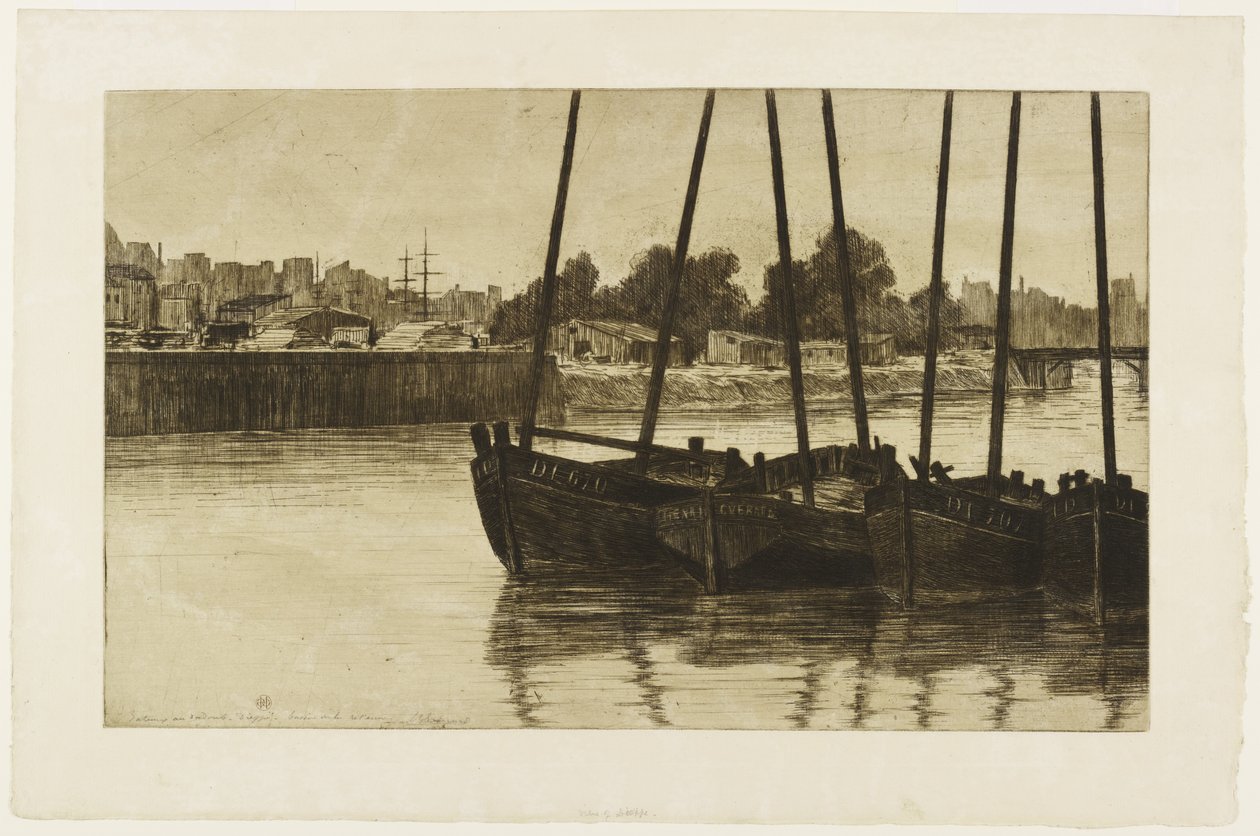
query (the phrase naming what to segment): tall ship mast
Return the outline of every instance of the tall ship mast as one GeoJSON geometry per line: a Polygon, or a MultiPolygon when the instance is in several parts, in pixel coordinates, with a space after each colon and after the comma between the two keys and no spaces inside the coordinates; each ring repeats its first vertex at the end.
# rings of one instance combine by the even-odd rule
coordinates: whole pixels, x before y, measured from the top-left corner
{"type": "Polygon", "coordinates": [[[430,271],[428,259],[432,256],[436,256],[436,253],[432,253],[428,250],[427,237],[427,226],[424,229],[424,247],[421,254],[422,264],[422,314],[425,321],[429,320],[429,309],[428,280],[430,276],[445,275],[441,272],[435,271],[430,271]]]}
{"type": "Polygon", "coordinates": [[[404,256],[398,260],[403,263],[404,270],[404,275],[401,281],[403,288],[403,307],[404,315],[409,309],[410,295],[409,286],[412,280],[409,275],[409,262],[415,259],[409,255],[409,248],[405,245],[404,252],[404,256]]]}
{"type": "Polygon", "coordinates": [[[428,303],[428,280],[430,276],[445,275],[441,271],[430,271],[428,259],[439,254],[428,251],[427,239],[427,226],[424,231],[424,244],[422,252],[416,256],[410,256],[409,248],[405,246],[404,251],[404,256],[398,259],[403,264],[404,274],[402,279],[404,312],[410,312],[410,283],[417,280],[411,278],[409,270],[410,262],[418,260],[422,263],[419,280],[422,284],[421,294],[422,304],[422,321],[428,321],[430,315],[428,303]]]}

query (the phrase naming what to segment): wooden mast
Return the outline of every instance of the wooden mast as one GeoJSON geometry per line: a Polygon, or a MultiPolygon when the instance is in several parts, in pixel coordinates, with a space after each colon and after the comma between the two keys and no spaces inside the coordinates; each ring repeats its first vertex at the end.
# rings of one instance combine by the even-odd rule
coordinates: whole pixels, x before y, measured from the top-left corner
{"type": "Polygon", "coordinates": [[[704,159],[716,90],[710,89],[706,94],[674,256],[660,324],[639,438],[641,448],[636,456],[636,473],[645,474],[650,457],[648,447],[653,442],[666,368],[669,358],[682,277],[685,267],[701,172],[704,159]]]}
{"type": "Polygon", "coordinates": [[[578,113],[580,102],[580,90],[574,90],[572,94],[558,186],[537,316],[537,327],[532,354],[530,383],[527,391],[525,409],[520,424],[520,448],[527,450],[531,449],[544,368],[545,351],[555,293],[557,268],[566,201],[574,151],[578,113]]]}
{"type": "Polygon", "coordinates": [[[814,506],[812,459],[810,452],[796,312],[782,158],[775,94],[772,89],[765,92],[779,253],[782,276],[781,303],[787,358],[789,365],[801,477],[802,499],[806,506],[814,506]]]}
{"type": "Polygon", "coordinates": [[[919,478],[926,480],[930,472],[932,435],[937,358],[939,348],[940,310],[943,294],[943,254],[952,122],[953,91],[946,91],[944,103],[936,212],[929,297],[929,303],[921,409],[919,454],[916,469],[919,478]]]}
{"type": "Polygon", "coordinates": [[[822,90],[822,107],[832,200],[833,226],[837,247],[838,274],[842,299],[855,426],[858,446],[862,454],[870,451],[870,443],[867,410],[863,380],[856,304],[839,172],[839,161],[831,90],[822,90]]]}
{"type": "Polygon", "coordinates": [[[1105,478],[1107,484],[1115,484],[1117,480],[1116,446],[1115,442],[1109,290],[1106,244],[1103,156],[1099,92],[1092,92],[1091,97],[1091,119],[1096,255],[1096,275],[1098,310],[1098,336],[1100,367],[1105,478]]]}
{"type": "Polygon", "coordinates": [[[995,497],[1001,494],[1000,481],[1002,466],[1003,429],[1008,372],[1010,331],[1011,277],[1018,152],[1021,97],[1019,92],[1012,93],[1000,261],[991,418],[987,478],[988,494],[995,497]]]}

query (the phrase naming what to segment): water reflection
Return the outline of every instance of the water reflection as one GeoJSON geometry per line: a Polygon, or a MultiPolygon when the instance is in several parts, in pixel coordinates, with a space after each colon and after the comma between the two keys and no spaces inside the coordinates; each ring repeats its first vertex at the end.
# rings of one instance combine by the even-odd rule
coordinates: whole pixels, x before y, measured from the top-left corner
{"type": "MultiPolygon", "coordinates": [[[[1148,721],[1146,636],[1104,633],[1046,610],[1037,599],[985,610],[940,610],[902,615],[871,592],[806,591],[707,597],[673,564],[649,568],[639,575],[508,579],[489,549],[471,492],[467,426],[433,426],[108,439],[106,447],[107,717],[117,724],[284,725],[497,728],[506,727],[876,729],[1142,729],[1148,721]],[[142,670],[165,670],[167,686],[153,690],[142,670]],[[271,712],[256,711],[259,694],[272,698],[271,712]]],[[[1034,477],[1099,460],[1095,380],[1082,371],[1074,390],[1013,396],[1008,411],[1008,456],[1034,477]]],[[[663,413],[657,439],[680,446],[693,435],[775,455],[794,449],[790,407],[663,413]]],[[[983,396],[944,396],[937,402],[939,457],[969,473],[984,469],[983,396]]],[[[1122,386],[1116,393],[1121,465],[1145,484],[1146,397],[1122,386]]],[[[906,453],[917,436],[918,402],[912,398],[872,398],[872,427],[906,453]]],[[[815,404],[810,426],[818,442],[851,440],[851,417],[842,401],[815,404]]],[[[566,427],[634,438],[640,417],[634,413],[572,413],[566,427]]]]}
{"type": "Polygon", "coordinates": [[[1145,634],[1105,633],[1060,617],[1035,596],[1008,604],[900,613],[867,591],[820,591],[704,597],[688,581],[653,573],[628,573],[620,578],[559,577],[508,579],[498,597],[487,641],[487,663],[504,676],[516,715],[525,726],[622,727],[628,711],[637,725],[718,728],[958,729],[1140,729],[1146,726],[1147,655],[1145,634]]]}

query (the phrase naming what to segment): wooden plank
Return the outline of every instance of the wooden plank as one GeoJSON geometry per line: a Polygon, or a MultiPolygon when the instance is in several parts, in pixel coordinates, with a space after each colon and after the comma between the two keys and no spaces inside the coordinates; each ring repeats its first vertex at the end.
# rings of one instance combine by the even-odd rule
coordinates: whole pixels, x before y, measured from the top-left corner
{"type": "Polygon", "coordinates": [[[850,257],[839,170],[839,159],[831,90],[822,90],[822,109],[832,202],[833,222],[837,245],[838,275],[842,299],[855,426],[859,448],[864,454],[870,450],[869,427],[861,363],[860,340],[850,257]]]}
{"type": "Polygon", "coordinates": [[[930,293],[920,423],[920,442],[918,459],[924,469],[920,474],[921,478],[927,478],[927,468],[931,463],[931,448],[937,360],[939,346],[940,310],[943,293],[943,283],[942,268],[952,121],[953,91],[946,91],[944,103],[933,250],[930,284],[930,293]]]}
{"type": "Polygon", "coordinates": [[[670,447],[579,432],[540,427],[534,427],[534,436],[582,443],[650,455],[654,454],[709,465],[715,462],[714,456],[670,447]]]}
{"type": "Polygon", "coordinates": [[[1012,95],[1009,134],[1004,207],[999,274],[999,286],[996,330],[987,479],[990,496],[999,496],[1002,470],[1003,429],[1007,383],[1010,334],[1011,280],[1014,214],[1015,210],[1021,97],[1017,90],[1012,95]]]}
{"type": "Polygon", "coordinates": [[[573,159],[580,98],[580,90],[574,90],[571,95],[570,108],[556,200],[554,209],[538,314],[537,327],[532,355],[531,374],[524,413],[520,423],[520,446],[526,450],[531,449],[542,382],[546,342],[554,301],[559,253],[568,188],[573,159]]]}
{"type": "Polygon", "coordinates": [[[1096,277],[1098,308],[1098,327],[1105,479],[1108,484],[1116,484],[1117,471],[1114,412],[1108,271],[1107,262],[1105,216],[1103,155],[1101,129],[1100,95],[1094,91],[1091,95],[1091,122],[1096,252],[1096,277]]]}
{"type": "MultiPolygon", "coordinates": [[[[716,90],[709,89],[705,98],[682,216],[658,334],[639,437],[640,443],[649,444],[653,441],[663,387],[664,375],[668,362],[682,278],[686,262],[701,172],[705,155],[716,90]]],[[[646,473],[649,453],[640,452],[636,458],[636,473],[646,473]]]]}
{"type": "MultiPolygon", "coordinates": [[[[1098,357],[1097,347],[1035,348],[1023,348],[1011,347],[1010,352],[1011,358],[1041,360],[1070,360],[1093,359],[1098,357]]],[[[1118,347],[1113,345],[1111,349],[1112,359],[1145,360],[1149,359],[1149,350],[1147,346],[1118,347]]]]}
{"type": "Polygon", "coordinates": [[[802,497],[803,503],[808,506],[814,506],[813,474],[804,397],[804,391],[793,276],[780,137],[774,90],[765,91],[779,252],[781,269],[783,273],[781,300],[787,358],[789,365],[801,479],[802,497]]]}

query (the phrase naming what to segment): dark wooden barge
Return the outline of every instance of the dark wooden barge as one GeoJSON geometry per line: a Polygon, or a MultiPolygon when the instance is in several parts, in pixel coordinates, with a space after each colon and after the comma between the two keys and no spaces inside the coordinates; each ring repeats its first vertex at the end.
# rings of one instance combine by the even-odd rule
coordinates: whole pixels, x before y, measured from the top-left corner
{"type": "Polygon", "coordinates": [[[1132,487],[1132,477],[1118,472],[1115,439],[1109,290],[1106,245],[1104,177],[1100,98],[1097,92],[1091,94],[1091,122],[1095,223],[1096,274],[1102,425],[1105,479],[1091,479],[1083,469],[1059,476],[1057,493],[1047,499],[1043,584],[1047,597],[1099,624],[1118,621],[1142,622],[1149,618],[1149,555],[1148,494],[1132,487]]]}
{"type": "Polygon", "coordinates": [[[782,284],[780,302],[783,312],[785,345],[793,399],[797,452],[768,461],[759,452],[750,473],[730,474],[726,480],[692,497],[662,505],[656,513],[658,537],[709,592],[818,586],[837,587],[869,587],[875,582],[871,551],[862,496],[874,486],[900,475],[892,446],[870,447],[855,299],[843,207],[833,105],[830,91],[822,91],[822,110],[837,248],[836,273],[843,301],[857,443],[810,447],[805,403],[781,147],[775,91],[766,90],[767,122],[782,284]]]}
{"type": "Polygon", "coordinates": [[[921,413],[919,456],[910,458],[917,478],[899,478],[872,490],[865,496],[865,509],[873,551],[876,582],[883,594],[907,610],[921,603],[942,603],[1016,597],[1034,592],[1039,587],[1044,486],[1040,479],[1025,487],[1021,471],[1003,477],[1001,459],[1009,347],[1012,251],[1021,94],[1012,95],[1000,264],[988,469],[986,475],[957,480],[948,475],[951,469],[931,460],[931,441],[943,282],[942,274],[953,94],[947,91],[944,106],[921,413]]]}

